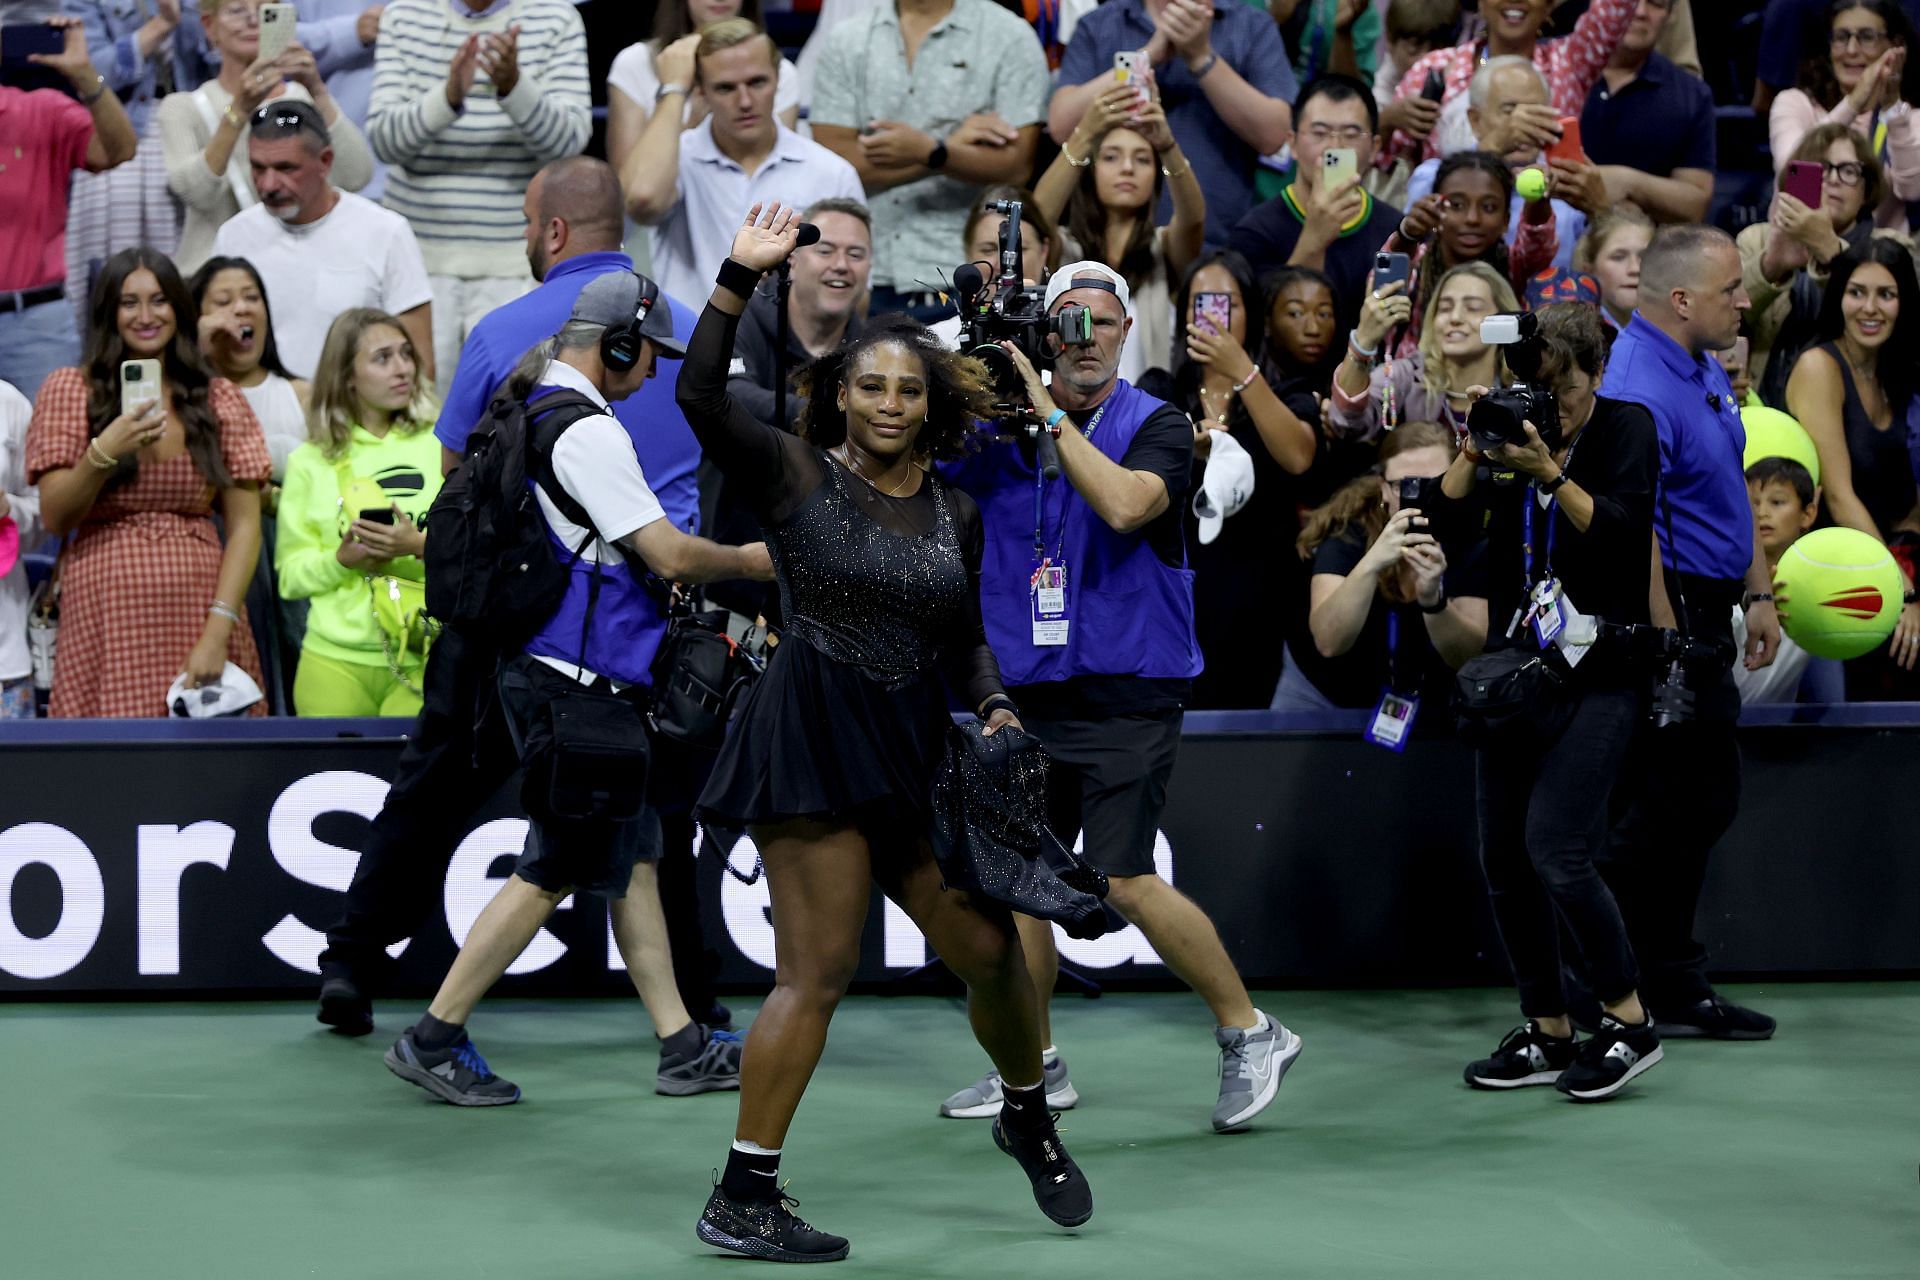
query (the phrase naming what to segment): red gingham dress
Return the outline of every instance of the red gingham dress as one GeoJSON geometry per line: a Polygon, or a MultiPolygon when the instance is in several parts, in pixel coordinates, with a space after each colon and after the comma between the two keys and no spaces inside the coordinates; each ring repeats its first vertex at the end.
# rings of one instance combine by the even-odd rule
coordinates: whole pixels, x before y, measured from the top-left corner
{"type": "MultiPolygon", "coordinates": [[[[211,515],[215,493],[187,453],[161,463],[142,462],[135,480],[103,493],[73,537],[61,565],[61,612],[50,713],[54,717],[160,717],[169,714],[164,697],[200,637],[217,588],[222,546],[211,515]]],[[[90,439],[87,380],[81,368],[65,368],[48,375],[38,394],[27,439],[26,466],[30,483],[50,471],[88,465],[84,457],[90,439]]],[[[261,430],[243,394],[227,380],[215,378],[208,399],[220,427],[220,448],[227,469],[236,481],[267,481],[271,463],[261,430]]],[[[233,601],[243,620],[232,628],[228,658],[265,686],[243,604],[233,601]]],[[[249,714],[266,714],[262,701],[249,714]]]]}

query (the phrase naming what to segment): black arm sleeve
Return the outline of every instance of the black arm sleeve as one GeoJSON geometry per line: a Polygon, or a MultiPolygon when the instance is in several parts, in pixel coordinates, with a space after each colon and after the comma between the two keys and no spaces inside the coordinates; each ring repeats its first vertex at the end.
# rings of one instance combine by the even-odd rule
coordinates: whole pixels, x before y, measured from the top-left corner
{"type": "Polygon", "coordinates": [[[1577,480],[1593,499],[1594,511],[1587,535],[1605,556],[1622,558],[1647,555],[1647,533],[1653,518],[1654,494],[1658,471],[1657,430],[1649,413],[1642,405],[1603,401],[1599,407],[1610,414],[1608,447],[1599,451],[1592,466],[1583,466],[1577,480]]]}
{"type": "Polygon", "coordinates": [[[676,399],[707,459],[717,467],[744,502],[765,523],[778,523],[824,479],[812,448],[801,439],[755,418],[728,391],[727,377],[738,319],[708,304],[699,320],[682,364],[676,388],[676,399]]]}
{"type": "Polygon", "coordinates": [[[981,569],[984,553],[984,531],[978,508],[969,496],[951,487],[946,492],[955,505],[956,522],[968,580],[965,612],[954,640],[945,650],[944,661],[949,687],[964,698],[968,711],[976,711],[988,697],[1006,694],[999,666],[986,638],[979,594],[981,569]]]}

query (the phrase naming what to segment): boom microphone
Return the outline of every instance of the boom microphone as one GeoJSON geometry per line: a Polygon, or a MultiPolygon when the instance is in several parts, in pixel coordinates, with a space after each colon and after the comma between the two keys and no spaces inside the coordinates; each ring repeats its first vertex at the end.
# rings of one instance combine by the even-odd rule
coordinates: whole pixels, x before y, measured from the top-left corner
{"type": "Polygon", "coordinates": [[[955,268],[952,278],[954,292],[960,300],[963,311],[972,307],[985,285],[985,275],[976,263],[965,263],[955,268]]]}
{"type": "Polygon", "coordinates": [[[821,232],[819,227],[815,224],[803,222],[798,224],[797,233],[796,248],[809,246],[821,240],[821,232]]]}

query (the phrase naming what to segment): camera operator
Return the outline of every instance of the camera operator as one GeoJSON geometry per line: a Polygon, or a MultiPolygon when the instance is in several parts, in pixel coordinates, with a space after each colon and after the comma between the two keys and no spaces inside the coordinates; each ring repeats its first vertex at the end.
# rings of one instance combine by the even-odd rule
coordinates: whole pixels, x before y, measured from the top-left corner
{"type": "Polygon", "coordinates": [[[1739,253],[1724,232],[1700,225],[1661,229],[1642,257],[1637,311],[1615,344],[1604,392],[1650,410],[1659,433],[1662,505],[1655,522],[1665,587],[1652,602],[1656,621],[1677,621],[1690,651],[1684,680],[1696,703],[1683,723],[1643,726],[1620,791],[1624,810],[1603,857],[1603,871],[1619,900],[1645,971],[1647,994],[1664,1035],[1764,1040],[1774,1033],[1774,1019],[1720,999],[1705,976],[1706,951],[1691,934],[1710,849],[1732,823],[1740,792],[1740,758],[1734,730],[1740,707],[1731,669],[1739,650],[1730,625],[1745,592],[1746,668],[1755,671],[1774,661],[1781,638],[1767,567],[1741,468],[1745,434],[1726,374],[1710,353],[1734,346],[1748,299],[1741,281],[1739,253]]]}
{"type": "Polygon", "coordinates": [[[1642,713],[1641,679],[1626,643],[1606,627],[1649,623],[1650,537],[1658,461],[1655,428],[1644,408],[1597,396],[1608,344],[1597,309],[1560,303],[1538,313],[1532,353],[1509,347],[1509,365],[1530,376],[1506,391],[1484,394],[1469,414],[1470,442],[1441,480],[1445,498],[1486,508],[1489,628],[1486,659],[1544,663],[1551,674],[1528,700],[1526,715],[1480,734],[1476,779],[1483,873],[1527,1021],[1464,1073],[1470,1086],[1493,1089],[1552,1084],[1579,1101],[1609,1098],[1662,1057],[1658,1035],[1637,994],[1638,973],[1621,912],[1594,862],[1606,838],[1608,796],[1642,713]],[[1560,921],[1578,945],[1605,1013],[1594,1036],[1576,1047],[1560,960],[1560,921]]]}
{"type": "MultiPolygon", "coordinates": [[[[1029,445],[992,447],[954,465],[950,477],[980,503],[986,535],[980,594],[987,633],[1026,726],[1046,747],[1054,762],[1049,778],[1051,821],[1065,844],[1084,829],[1086,858],[1110,877],[1109,904],[1140,929],[1173,971],[1202,995],[1214,1015],[1223,1061],[1215,1130],[1240,1130],[1271,1102],[1301,1039],[1254,1008],[1212,924],[1196,905],[1156,874],[1152,851],[1193,679],[1201,670],[1180,508],[1188,489],[1194,429],[1181,411],[1139,391],[1116,375],[1131,303],[1125,279],[1102,264],[1081,260],[1051,277],[1042,308],[1054,371],[1051,394],[1020,343],[1001,346],[1023,383],[1028,412],[1045,434],[1029,445]],[[1045,475],[1055,449],[1058,479],[1045,475]]],[[[1021,917],[1021,939],[1043,1008],[1058,974],[1051,927],[1021,917]]],[[[1003,1091],[992,1074],[944,1103],[943,1115],[973,1117],[996,1114],[1003,1091]]],[[[1052,1106],[1072,1105],[1065,1064],[1048,1044],[1047,1092],[1052,1106]]]]}

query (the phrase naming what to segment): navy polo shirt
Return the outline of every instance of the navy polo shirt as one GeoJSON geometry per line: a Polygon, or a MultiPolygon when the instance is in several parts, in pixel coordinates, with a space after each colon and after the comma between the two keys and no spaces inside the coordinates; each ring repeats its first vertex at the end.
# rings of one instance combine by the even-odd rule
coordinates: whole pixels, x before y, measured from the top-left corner
{"type": "Polygon", "coordinates": [[[1711,356],[1694,356],[1637,312],[1615,340],[1599,391],[1602,396],[1643,405],[1656,421],[1660,458],[1660,487],[1671,507],[1671,535],[1666,508],[1656,505],[1654,521],[1665,565],[1691,575],[1724,580],[1744,580],[1752,562],[1753,515],[1744,474],[1745,431],[1724,370],[1711,356]]]}
{"type": "MultiPolygon", "coordinates": [[[[1206,196],[1206,244],[1216,248],[1252,206],[1258,152],[1225,126],[1181,57],[1177,54],[1154,69],[1170,128],[1206,196]]],[[[1299,90],[1276,23],[1265,9],[1216,0],[1211,35],[1212,51],[1260,93],[1290,104],[1299,90]]],[[[1111,77],[1113,54],[1145,47],[1156,29],[1141,0],[1108,0],[1080,19],[1060,62],[1058,85],[1081,85],[1100,76],[1111,77]]],[[[1163,195],[1161,221],[1169,216],[1170,200],[1163,195]]]]}
{"type": "MultiPolygon", "coordinates": [[[[462,454],[469,434],[487,410],[496,392],[528,350],[554,336],[565,324],[579,294],[590,280],[616,270],[633,271],[633,264],[624,252],[586,253],[552,264],[541,286],[485,315],[469,333],[433,432],[445,447],[462,454]]],[[[670,520],[683,531],[695,532],[699,521],[698,467],[701,453],[673,394],[681,362],[657,357],[654,372],[635,394],[613,405],[614,416],[628,432],[645,476],[670,520]]],[[[671,305],[674,334],[683,342],[690,338],[698,314],[677,299],[662,298],[671,305]]]]}
{"type": "Polygon", "coordinates": [[[1595,82],[1585,102],[1581,118],[1582,146],[1596,164],[1624,165],[1660,177],[1670,177],[1676,169],[1716,170],[1716,114],[1711,92],[1703,81],[1684,71],[1658,52],[1653,52],[1635,79],[1610,92],[1603,77],[1595,82]]]}

